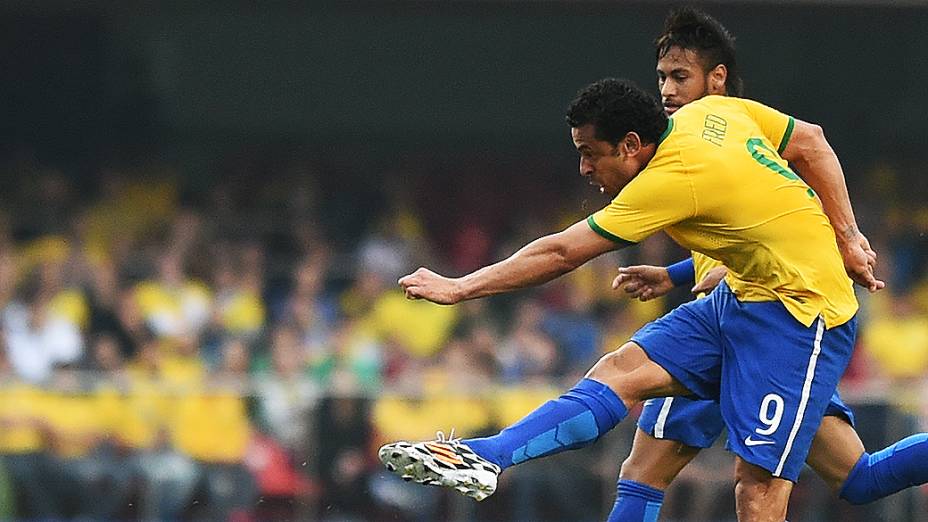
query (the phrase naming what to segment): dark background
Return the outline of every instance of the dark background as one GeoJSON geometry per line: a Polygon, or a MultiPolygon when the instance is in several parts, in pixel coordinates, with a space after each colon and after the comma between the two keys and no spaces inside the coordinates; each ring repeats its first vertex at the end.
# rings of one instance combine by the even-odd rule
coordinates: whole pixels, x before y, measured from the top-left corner
{"type": "MultiPolygon", "coordinates": [[[[652,39],[659,29],[670,2],[310,2],[301,6],[283,2],[201,2],[129,3],[7,2],[0,8],[1,52],[5,80],[0,98],[0,141],[27,148],[44,158],[92,164],[116,155],[155,151],[194,159],[237,147],[242,139],[297,143],[331,154],[332,163],[367,161],[389,162],[426,146],[439,153],[482,151],[498,156],[537,155],[572,174],[573,154],[562,122],[565,103],[586,83],[605,76],[626,76],[646,86],[654,85],[652,39]]],[[[922,6],[720,3],[704,5],[738,37],[738,51],[748,96],[824,126],[853,180],[877,162],[919,166],[923,141],[928,10],[922,6]]],[[[188,176],[210,175],[190,166],[188,176]]],[[[912,173],[909,181],[919,183],[922,176],[912,173]]]]}

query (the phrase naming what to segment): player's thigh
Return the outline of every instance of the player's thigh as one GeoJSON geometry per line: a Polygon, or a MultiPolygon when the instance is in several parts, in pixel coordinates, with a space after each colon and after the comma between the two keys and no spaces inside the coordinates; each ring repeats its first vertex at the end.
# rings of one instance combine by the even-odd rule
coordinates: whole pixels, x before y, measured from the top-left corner
{"type": "Polygon", "coordinates": [[[628,367],[623,361],[631,356],[646,359],[647,363],[640,366],[648,371],[640,371],[640,375],[625,373],[624,378],[631,383],[638,399],[679,395],[694,395],[706,399],[717,399],[721,372],[722,344],[719,334],[717,309],[714,296],[690,302],[680,306],[658,319],[647,324],[632,336],[631,342],[617,352],[599,361],[604,369],[621,364],[628,367]],[[647,380],[656,376],[661,377],[653,382],[647,380]]]}
{"type": "Polygon", "coordinates": [[[602,357],[585,376],[608,385],[623,401],[629,407],[651,397],[690,394],[686,388],[661,366],[652,361],[640,346],[633,342],[628,342],[617,350],[602,357]]]}
{"type": "Polygon", "coordinates": [[[813,440],[807,459],[807,463],[828,485],[834,491],[840,490],[851,471],[866,450],[856,431],[845,418],[831,415],[826,415],[823,419],[813,440]]]}
{"type": "Polygon", "coordinates": [[[729,434],[729,447],[741,458],[770,472],[773,476],[795,481],[804,464],[814,436],[851,354],[856,330],[856,320],[827,330],[820,318],[808,327],[796,321],[779,302],[764,302],[760,303],[738,303],[723,314],[726,342],[720,403],[729,434]]]}
{"type": "Polygon", "coordinates": [[[637,482],[662,490],[666,489],[685,466],[697,456],[701,448],[688,446],[676,440],[655,438],[640,429],[637,429],[630,454],[621,467],[620,478],[637,482]]]}

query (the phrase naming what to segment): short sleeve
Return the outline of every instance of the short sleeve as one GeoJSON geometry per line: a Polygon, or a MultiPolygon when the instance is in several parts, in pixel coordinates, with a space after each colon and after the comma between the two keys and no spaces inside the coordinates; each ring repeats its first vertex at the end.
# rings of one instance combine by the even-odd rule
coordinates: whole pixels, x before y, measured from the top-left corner
{"type": "Polygon", "coordinates": [[[657,232],[694,215],[696,206],[692,181],[681,165],[645,169],[629,183],[609,205],[590,216],[586,221],[597,234],[618,243],[636,243],[657,232]]]}
{"type": "Polygon", "coordinates": [[[795,123],[794,118],[768,106],[752,100],[742,99],[753,120],[758,124],[766,138],[776,147],[778,154],[782,154],[786,147],[792,134],[795,123]]]}

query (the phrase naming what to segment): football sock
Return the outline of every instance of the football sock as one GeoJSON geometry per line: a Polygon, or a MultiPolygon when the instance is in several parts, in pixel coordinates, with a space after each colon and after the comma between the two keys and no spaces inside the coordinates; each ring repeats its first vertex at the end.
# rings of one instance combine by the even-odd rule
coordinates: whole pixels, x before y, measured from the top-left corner
{"type": "Polygon", "coordinates": [[[874,454],[864,453],[850,473],[840,492],[840,497],[853,504],[865,504],[897,492],[909,487],[925,484],[928,479],[928,433],[921,433],[902,440],[874,454]]]}
{"type": "Polygon", "coordinates": [[[606,522],[657,522],[664,495],[663,491],[631,480],[619,479],[617,487],[617,494],[616,501],[606,522]]]}
{"type": "Polygon", "coordinates": [[[627,414],[627,409],[621,399],[608,386],[592,379],[584,378],[573,388],[557,399],[547,402],[512,426],[506,428],[498,434],[491,437],[463,440],[474,452],[504,469],[527,460],[585,446],[593,442],[617,425],[627,414]]]}

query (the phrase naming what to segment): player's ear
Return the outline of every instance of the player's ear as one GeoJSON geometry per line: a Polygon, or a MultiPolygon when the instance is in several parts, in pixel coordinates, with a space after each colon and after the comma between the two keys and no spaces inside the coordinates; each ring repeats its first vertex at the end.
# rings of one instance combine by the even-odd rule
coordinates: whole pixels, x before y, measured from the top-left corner
{"type": "Polygon", "coordinates": [[[722,95],[726,95],[727,67],[723,64],[719,64],[709,71],[708,80],[709,94],[722,95]]]}
{"type": "Polygon", "coordinates": [[[622,146],[625,150],[626,155],[633,156],[637,154],[641,150],[642,142],[640,136],[636,132],[632,131],[626,134],[621,143],[622,146]]]}

